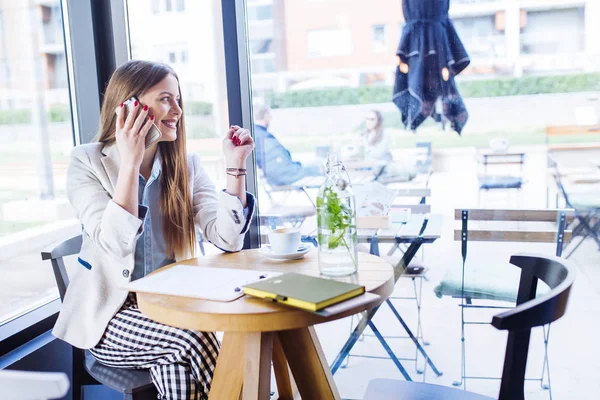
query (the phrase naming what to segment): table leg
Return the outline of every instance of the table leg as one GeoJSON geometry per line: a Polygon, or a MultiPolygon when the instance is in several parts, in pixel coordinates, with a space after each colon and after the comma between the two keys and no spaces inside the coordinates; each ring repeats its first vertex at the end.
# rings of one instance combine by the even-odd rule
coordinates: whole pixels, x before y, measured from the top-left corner
{"type": "Polygon", "coordinates": [[[318,338],[313,327],[282,331],[277,333],[286,358],[287,359],[302,399],[336,400],[340,400],[340,396],[328,366],[318,338]]]}
{"type": "Polygon", "coordinates": [[[242,399],[247,400],[252,399],[269,400],[270,394],[271,365],[273,345],[273,333],[269,332],[251,332],[245,334],[245,354],[242,399]]]}
{"type": "Polygon", "coordinates": [[[278,392],[278,400],[293,400],[298,392],[298,388],[292,378],[288,364],[280,342],[278,336],[275,336],[273,343],[273,367],[277,384],[278,392]]]}
{"type": "Polygon", "coordinates": [[[242,333],[227,332],[224,336],[222,345],[219,354],[216,367],[211,385],[211,389],[209,395],[209,400],[216,400],[231,399],[236,400],[240,397],[244,376],[244,358],[239,355],[244,354],[246,334],[242,333]]]}
{"type": "MultiPolygon", "coordinates": [[[[352,349],[358,339],[370,322],[379,308],[379,306],[369,310],[368,310],[360,320],[356,327],[336,357],[331,366],[331,370],[332,374],[335,374],[352,349]]],[[[423,242],[422,238],[420,236],[413,241],[403,255],[402,259],[399,262],[394,268],[394,283],[396,283],[405,268],[413,258],[419,249],[423,242]]],[[[422,234],[424,228],[422,228],[420,234],[422,234]]],[[[401,370],[402,373],[403,368],[401,370]]]]}
{"type": "Polygon", "coordinates": [[[379,307],[379,306],[374,308],[367,311],[364,315],[359,321],[356,327],[336,357],[334,361],[331,366],[331,373],[334,375],[342,364],[344,360],[348,355],[355,344],[375,314],[379,307]]]}

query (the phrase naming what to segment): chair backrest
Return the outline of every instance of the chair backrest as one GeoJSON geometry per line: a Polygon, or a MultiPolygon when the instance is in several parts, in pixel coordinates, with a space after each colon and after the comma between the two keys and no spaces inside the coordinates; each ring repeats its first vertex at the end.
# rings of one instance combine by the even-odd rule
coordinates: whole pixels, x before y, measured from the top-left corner
{"type": "Polygon", "coordinates": [[[519,254],[511,256],[510,263],[520,268],[521,272],[516,307],[493,317],[492,324],[496,329],[509,331],[507,342],[499,400],[524,400],[524,384],[531,328],[548,324],[557,320],[564,315],[571,288],[575,278],[575,270],[569,261],[556,257],[525,254],[519,254]],[[550,287],[549,291],[542,295],[536,297],[538,280],[542,281],[550,287]]]}
{"type": "Polygon", "coordinates": [[[466,241],[518,242],[541,243],[556,243],[556,255],[560,257],[564,244],[571,240],[572,230],[565,229],[574,217],[574,210],[570,209],[517,210],[483,209],[455,209],[455,220],[462,220],[461,228],[454,231],[454,240],[463,242],[463,258],[466,257],[466,241]]]}
{"type": "Polygon", "coordinates": [[[587,134],[596,134],[600,133],[600,127],[597,125],[566,125],[562,126],[546,126],[545,135],[546,133],[546,139],[548,142],[549,137],[554,136],[570,135],[587,134]]]}
{"type": "Polygon", "coordinates": [[[421,188],[409,188],[393,189],[397,195],[391,208],[409,208],[413,214],[427,214],[431,212],[431,206],[427,203],[431,195],[431,188],[425,187],[421,188]]]}
{"type": "Polygon", "coordinates": [[[42,260],[51,260],[52,267],[59,291],[61,301],[63,300],[69,283],[69,279],[63,257],[77,254],[80,252],[82,244],[82,235],[78,235],[63,242],[50,251],[41,253],[42,260]]]}
{"type": "MultiPolygon", "coordinates": [[[[488,176],[488,166],[497,166],[494,170],[493,175],[501,174],[506,175],[506,166],[515,165],[519,165],[518,173],[522,176],[525,162],[525,153],[521,152],[507,152],[503,153],[483,152],[477,163],[483,166],[483,174],[488,176]]],[[[518,172],[512,167],[512,176],[518,172]]]]}

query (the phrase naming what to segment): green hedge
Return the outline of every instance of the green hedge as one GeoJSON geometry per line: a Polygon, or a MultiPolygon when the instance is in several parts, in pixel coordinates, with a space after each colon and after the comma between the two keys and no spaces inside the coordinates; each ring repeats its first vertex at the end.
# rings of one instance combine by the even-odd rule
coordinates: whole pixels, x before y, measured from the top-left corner
{"type": "Polygon", "coordinates": [[[31,115],[29,110],[0,110],[0,125],[17,124],[27,124],[31,123],[31,115]]]}
{"type": "Polygon", "coordinates": [[[212,103],[196,101],[189,101],[185,103],[185,109],[186,115],[212,115],[212,111],[213,107],[212,103]]]}
{"type": "MultiPolygon", "coordinates": [[[[7,110],[0,110],[0,125],[21,124],[30,124],[32,121],[31,112],[29,109],[7,110]]],[[[50,106],[48,117],[51,122],[65,122],[70,120],[71,116],[70,106],[65,104],[55,104],[50,106]]],[[[211,103],[203,102],[196,102],[192,101],[186,103],[186,115],[212,115],[212,111],[213,107],[211,103]]]]}
{"type": "Polygon", "coordinates": [[[575,92],[596,91],[600,90],[600,73],[582,74],[551,76],[527,76],[518,78],[464,81],[458,83],[459,91],[463,97],[486,97],[539,94],[575,92]]]}
{"type": "MultiPolygon", "coordinates": [[[[15,110],[0,110],[0,125],[21,124],[30,124],[32,121],[31,111],[28,109],[19,109],[15,110]]],[[[48,117],[51,122],[64,122],[69,121],[71,117],[70,114],[71,111],[69,105],[60,104],[50,105],[48,117]]]]}
{"type": "MultiPolygon", "coordinates": [[[[549,76],[528,76],[516,78],[462,81],[458,82],[459,91],[463,97],[488,97],[571,92],[594,91],[600,90],[600,73],[584,74],[549,76]]],[[[357,88],[335,88],[319,90],[306,90],[280,93],[270,92],[265,95],[266,101],[272,108],[284,108],[307,107],[361,104],[384,103],[391,101],[392,93],[392,88],[388,86],[369,86],[357,88]]]]}
{"type": "Polygon", "coordinates": [[[71,110],[69,105],[61,104],[58,104],[50,106],[50,110],[49,117],[51,122],[65,122],[70,120],[71,116],[71,110]]]}

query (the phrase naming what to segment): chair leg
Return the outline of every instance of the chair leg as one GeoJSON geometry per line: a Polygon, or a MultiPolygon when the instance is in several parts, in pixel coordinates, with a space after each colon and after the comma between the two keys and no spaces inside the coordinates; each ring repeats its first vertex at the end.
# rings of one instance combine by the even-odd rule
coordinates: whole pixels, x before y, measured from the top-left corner
{"type": "Polygon", "coordinates": [[[541,388],[549,390],[549,399],[552,400],[552,396],[550,374],[549,361],[548,346],[550,331],[550,324],[543,326],[544,344],[544,360],[541,379],[541,388]],[[547,384],[544,384],[545,377],[547,377],[547,384]]]}
{"type": "Polygon", "coordinates": [[[404,377],[406,381],[412,381],[410,376],[400,362],[398,358],[395,354],[391,349],[387,343],[374,324],[369,320],[368,324],[371,329],[391,359],[404,377]]]}
{"type": "Polygon", "coordinates": [[[83,387],[84,375],[85,373],[83,369],[84,362],[82,359],[81,350],[72,347],[72,383],[72,400],[83,400],[83,387]]]}
{"type": "Polygon", "coordinates": [[[580,241],[565,257],[565,259],[569,259],[572,255],[580,246],[583,243],[587,237],[587,235],[585,236],[583,236],[580,241]]]}
{"type": "Polygon", "coordinates": [[[466,390],[466,353],[465,332],[464,309],[465,309],[464,304],[464,297],[462,297],[461,312],[461,372],[460,381],[454,381],[452,384],[453,386],[458,387],[463,386],[463,389],[466,390]]]}

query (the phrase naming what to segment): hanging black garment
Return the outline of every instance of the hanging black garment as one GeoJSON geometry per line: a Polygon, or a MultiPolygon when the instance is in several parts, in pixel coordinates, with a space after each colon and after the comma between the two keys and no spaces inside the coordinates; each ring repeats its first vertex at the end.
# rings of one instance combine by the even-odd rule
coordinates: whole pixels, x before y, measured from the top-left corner
{"type": "Polygon", "coordinates": [[[467,52],[461,42],[451,21],[448,16],[449,0],[403,0],[403,11],[406,22],[397,51],[399,62],[397,66],[393,96],[393,101],[400,110],[404,126],[414,131],[427,117],[440,118],[435,111],[436,100],[441,99],[442,113],[451,124],[452,129],[460,134],[468,118],[468,114],[454,81],[454,76],[466,68],[470,62],[467,52]]]}

